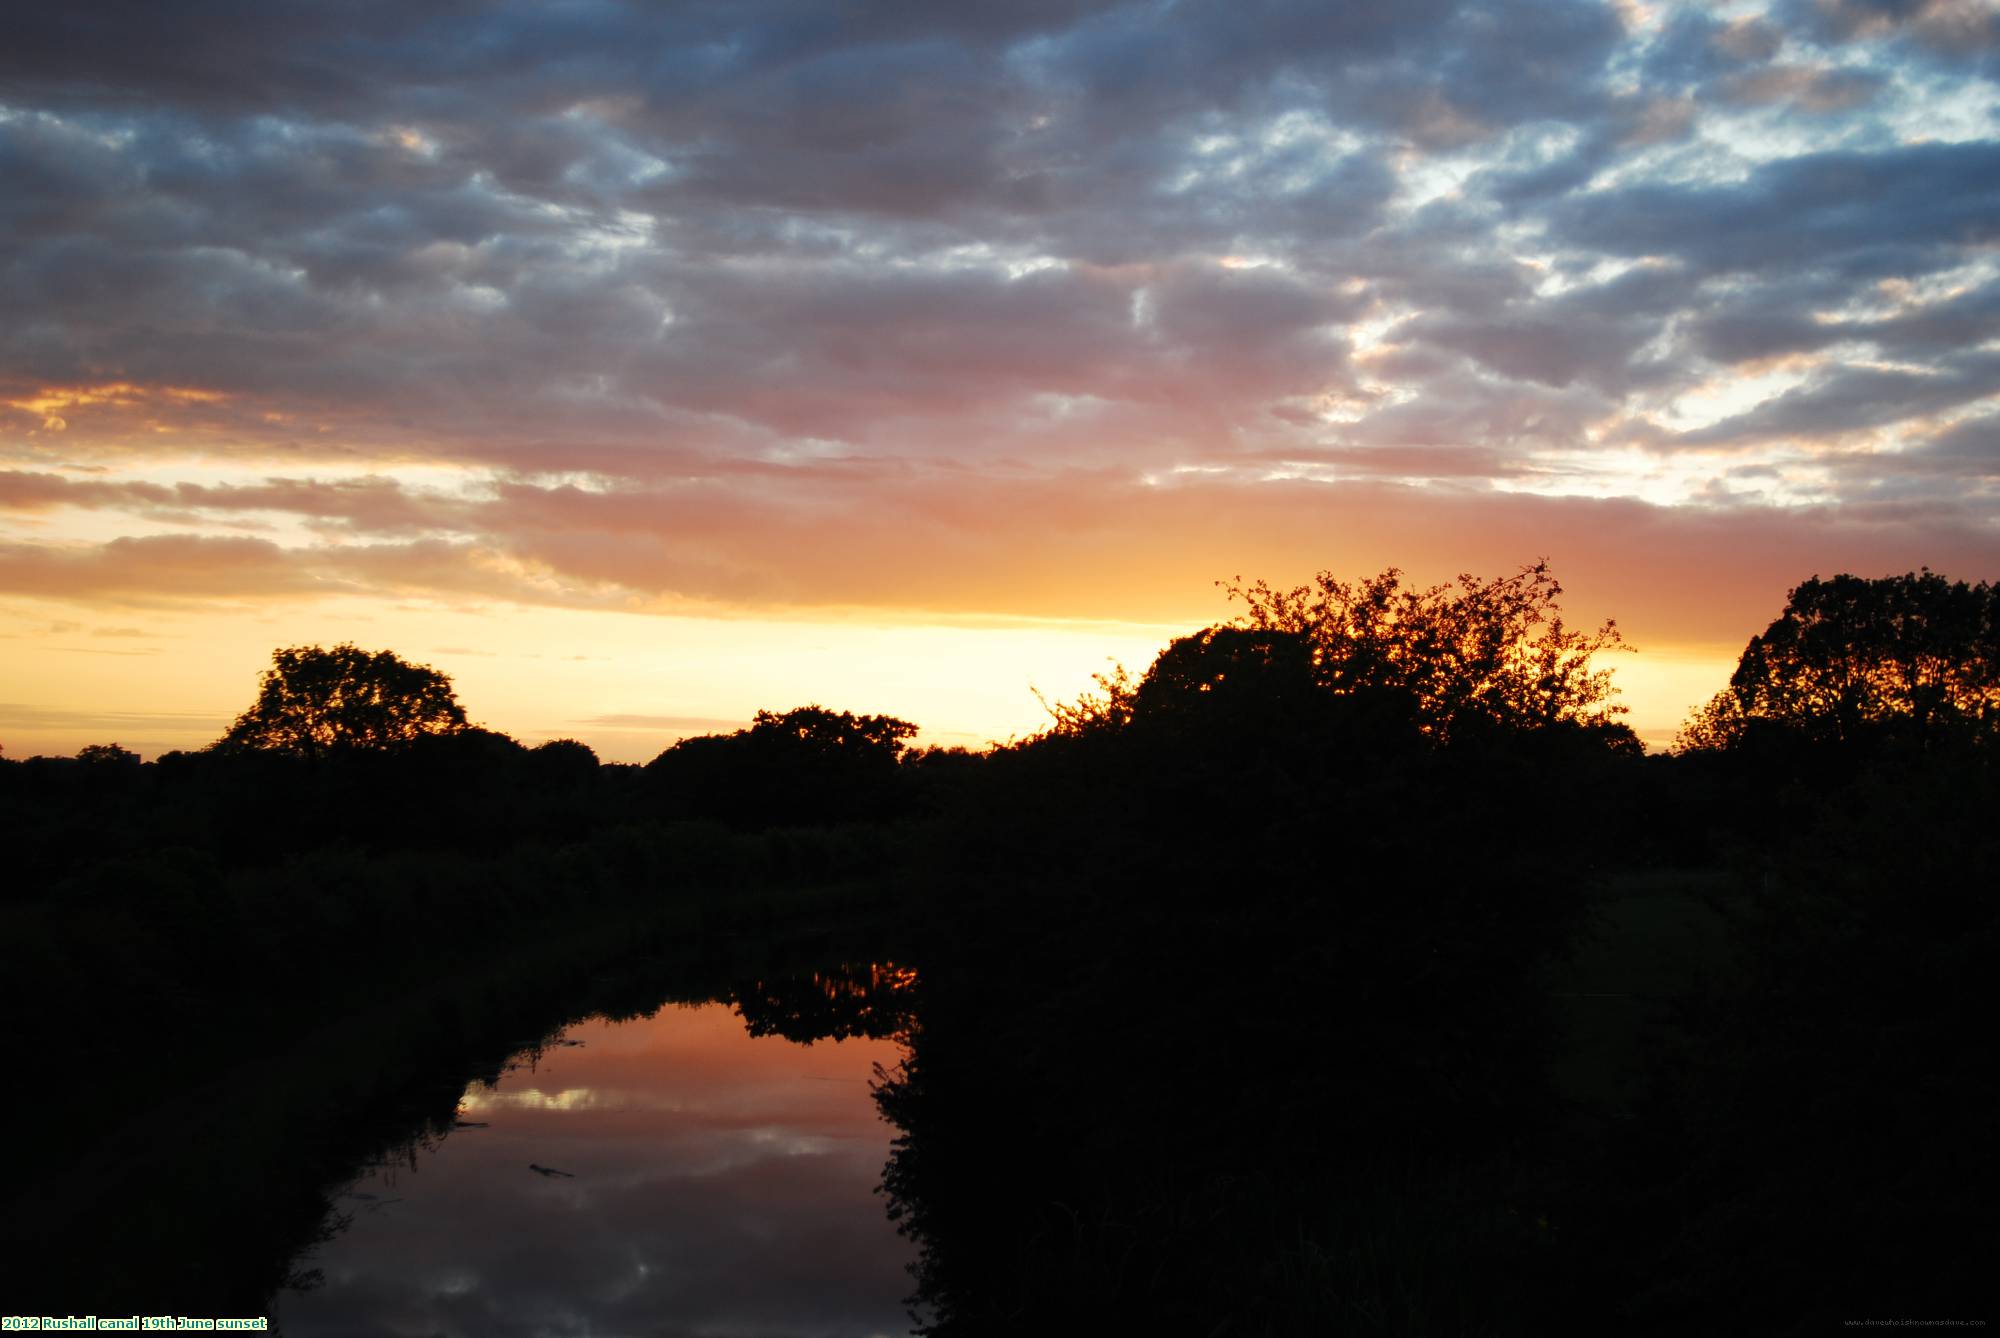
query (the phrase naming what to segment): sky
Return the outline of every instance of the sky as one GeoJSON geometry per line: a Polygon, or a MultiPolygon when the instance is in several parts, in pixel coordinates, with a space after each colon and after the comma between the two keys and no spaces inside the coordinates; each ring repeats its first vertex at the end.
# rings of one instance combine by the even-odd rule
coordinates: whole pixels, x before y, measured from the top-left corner
{"type": "Polygon", "coordinates": [[[1140,671],[1169,639],[1232,615],[1218,580],[1357,578],[1396,565],[1422,584],[1551,561],[1575,625],[1614,617],[1638,652],[1615,662],[1633,726],[1661,747],[1806,576],[1932,569],[1968,581],[2000,576],[2000,13],[1989,0],[1784,0],[1739,4],[1023,0],[999,5],[766,0],[674,4],[79,0],[12,13],[0,57],[0,745],[14,758],[114,740],[147,754],[208,743],[249,703],[274,647],[353,640],[448,672],[473,719],[529,742],[575,736],[619,762],[802,703],[904,716],[947,745],[1026,736],[1114,660],[1140,671]]]}

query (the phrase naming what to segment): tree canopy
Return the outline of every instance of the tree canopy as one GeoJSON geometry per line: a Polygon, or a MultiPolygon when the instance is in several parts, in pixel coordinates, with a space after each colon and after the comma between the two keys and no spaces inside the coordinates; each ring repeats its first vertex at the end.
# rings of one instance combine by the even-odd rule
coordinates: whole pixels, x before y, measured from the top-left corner
{"type": "Polygon", "coordinates": [[[781,714],[758,710],[746,735],[801,760],[808,758],[870,761],[879,765],[893,764],[900,758],[905,741],[917,734],[916,725],[893,717],[877,715],[855,715],[810,704],[781,714]]]}
{"type": "Polygon", "coordinates": [[[1316,689],[1310,641],[1299,633],[1214,626],[1174,641],[1164,650],[1133,693],[1131,705],[1135,720],[1170,720],[1195,715],[1292,717],[1309,708],[1316,689]]]}
{"type": "Polygon", "coordinates": [[[1225,585],[1231,598],[1244,602],[1247,626],[1268,632],[1297,632],[1311,642],[1319,681],[1336,692],[1393,692],[1407,698],[1421,727],[1443,741],[1479,726],[1545,726],[1549,724],[1605,724],[1625,709],[1614,704],[1611,671],[1592,668],[1593,656],[1625,647],[1615,622],[1608,620],[1594,632],[1579,632],[1565,625],[1558,604],[1563,589],[1544,561],[1490,581],[1466,574],[1443,586],[1406,586],[1398,567],[1353,583],[1323,571],[1307,586],[1277,591],[1266,583],[1225,585]]]}
{"type": "Polygon", "coordinates": [[[1406,585],[1397,567],[1354,583],[1321,571],[1309,585],[1279,591],[1261,580],[1251,585],[1225,583],[1227,593],[1247,606],[1242,622],[1254,632],[1296,634],[1310,645],[1315,678],[1323,688],[1342,695],[1400,696],[1418,727],[1441,742],[1494,727],[1525,728],[1562,724],[1607,727],[1625,708],[1614,703],[1610,671],[1592,667],[1595,655],[1626,648],[1612,620],[1590,633],[1565,625],[1558,609],[1562,589],[1544,561],[1506,577],[1485,580],[1463,573],[1454,583],[1423,587],[1406,585]]]}
{"type": "Polygon", "coordinates": [[[272,667],[264,673],[258,697],[214,746],[218,751],[254,751],[313,757],[348,749],[385,749],[430,736],[465,731],[467,720],[447,676],[431,668],[409,663],[389,651],[371,652],[345,642],[334,647],[300,646],[275,650],[272,667]]]}
{"type": "Polygon", "coordinates": [[[1559,614],[1560,586],[1544,562],[1493,580],[1462,574],[1455,583],[1424,587],[1406,585],[1398,568],[1352,583],[1322,571],[1311,584],[1281,591],[1264,582],[1222,584],[1248,607],[1238,621],[1175,640],[1138,681],[1121,667],[1095,677],[1097,690],[1074,703],[1045,703],[1055,720],[1048,737],[1081,738],[1166,728],[1218,741],[1231,733],[1267,739],[1334,727],[1351,746],[1357,728],[1386,744],[1395,737],[1447,746],[1477,739],[1575,733],[1621,751],[1638,752],[1638,739],[1622,722],[1610,671],[1593,665],[1599,653],[1629,649],[1609,619],[1592,633],[1570,629],[1559,614]]]}
{"type": "Polygon", "coordinates": [[[1847,743],[1869,734],[1905,734],[1928,740],[1954,734],[1990,738],[2000,727],[2000,585],[1952,582],[1926,568],[1919,573],[1871,579],[1844,574],[1824,580],[1814,576],[1791,591],[1782,614],[1746,645],[1729,685],[1686,723],[1678,740],[1683,750],[1735,747],[1757,730],[1777,730],[1812,742],[1847,743]]]}
{"type": "Polygon", "coordinates": [[[697,736],[681,740],[649,763],[646,770],[672,811],[683,815],[713,817],[732,822],[789,824],[844,820],[882,813],[892,802],[892,793],[906,741],[917,733],[916,725],[890,716],[858,715],[810,704],[781,714],[759,710],[750,728],[727,735],[697,736]]]}

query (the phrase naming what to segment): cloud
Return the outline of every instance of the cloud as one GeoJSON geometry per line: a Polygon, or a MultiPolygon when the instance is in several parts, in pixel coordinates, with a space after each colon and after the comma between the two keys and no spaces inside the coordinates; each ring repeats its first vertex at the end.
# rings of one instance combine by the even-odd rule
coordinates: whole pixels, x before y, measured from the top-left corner
{"type": "MultiPolygon", "coordinates": [[[[1428,482],[1380,482],[1389,452],[1349,450],[1301,463],[1330,467],[1341,482],[1268,478],[1268,461],[1226,475],[1170,474],[1153,483],[1105,470],[966,486],[958,471],[856,478],[836,488],[813,476],[786,487],[766,477],[749,486],[607,490],[511,483],[465,512],[466,535],[450,541],[366,540],[288,550],[260,539],[129,538],[56,553],[28,545],[0,549],[0,592],[137,605],[328,599],[362,593],[455,603],[476,600],[640,610],[792,612],[836,606],[896,617],[969,614],[1174,622],[1211,616],[1214,581],[1240,575],[1289,582],[1323,568],[1357,576],[1395,562],[1429,580],[1464,571],[1495,573],[1547,556],[1581,598],[1586,616],[1617,616],[1636,633],[1678,641],[1728,641],[1769,619],[1789,585],[1814,570],[1882,574],[1923,565],[1970,576],[1990,567],[2000,548],[1979,499],[1891,494],[1814,508],[1680,507],[1499,492],[1472,481],[1474,459],[1420,451],[1413,462],[1428,482]]],[[[1992,471],[1992,454],[1969,432],[1942,443],[1932,469],[1992,471]]]]}
{"type": "Polygon", "coordinates": [[[1119,616],[1167,612],[1238,567],[1504,564],[1564,546],[1637,580],[1675,583],[1689,545],[1713,544],[1772,583],[1770,552],[1801,563],[1921,562],[1924,525],[1941,555],[1990,562],[2000,215],[1991,14],[1957,1],[1786,0],[1756,14],[1535,0],[1335,7],[1289,0],[955,6],[757,0],[729,5],[191,4],[40,7],[11,24],[0,65],[0,584],[22,594],[128,603],[372,595],[648,608],[678,601],[1119,616]],[[1636,532],[1652,568],[1620,555],[1636,532]]]}
{"type": "Polygon", "coordinates": [[[221,735],[230,723],[226,716],[187,712],[132,711],[109,705],[84,709],[19,702],[0,702],[0,732],[7,734],[5,756],[70,756],[83,742],[118,742],[150,757],[175,748],[200,748],[221,735]]]}
{"type": "Polygon", "coordinates": [[[650,732],[664,731],[684,734],[705,734],[730,732],[746,728],[749,721],[704,717],[637,714],[608,714],[578,718],[573,724],[650,732]]]}
{"type": "Polygon", "coordinates": [[[118,606],[213,604],[276,599],[297,600],[352,595],[383,597],[410,594],[443,599],[497,599],[595,608],[617,600],[596,587],[571,585],[510,555],[470,543],[433,540],[288,548],[265,539],[168,534],[62,546],[0,542],[0,591],[32,597],[95,601],[118,606]]]}
{"type": "Polygon", "coordinates": [[[66,550],[26,544],[0,545],[0,587],[14,593],[63,597],[118,595],[179,598],[189,596],[254,596],[302,593],[314,589],[315,582],[292,565],[278,546],[265,540],[191,536],[164,536],[145,538],[121,538],[102,545],[66,550]]]}
{"type": "Polygon", "coordinates": [[[1780,12],[1815,36],[1834,43],[1894,41],[1930,58],[1950,62],[1976,62],[1990,66],[1991,54],[2000,47],[2000,17],[1978,0],[1809,0],[1787,0],[1780,12]]]}
{"type": "MultiPolygon", "coordinates": [[[[1802,283],[1757,285],[1716,304],[1690,324],[1698,347],[1705,356],[1724,363],[1753,362],[1791,353],[1810,353],[1841,344],[1868,344],[1876,353],[1922,364],[1957,356],[1992,340],[2000,331],[2000,280],[1966,287],[1946,297],[1926,302],[1910,302],[1881,316],[1837,320],[1817,319],[1813,309],[1836,305],[1849,295],[1840,287],[1817,279],[1802,283]]],[[[1889,290],[1907,289],[1907,285],[1890,283],[1889,290]]]]}
{"type": "Polygon", "coordinates": [[[1932,370],[1842,367],[1769,399],[1746,412],[1678,437],[1677,444],[1697,446],[1736,445],[1783,437],[1824,439],[1928,417],[2000,394],[2000,353],[1977,353],[1944,359],[1932,370]]]}
{"type": "Polygon", "coordinates": [[[1624,256],[1672,256],[1711,274],[1830,267],[1864,280],[1925,273],[1961,261],[1971,249],[2000,237],[2000,143],[1915,144],[1879,151],[1833,150],[1781,159],[1763,166],[1741,182],[1719,185],[1640,184],[1567,199],[1552,211],[1552,226],[1574,244],[1624,256]]]}
{"type": "Polygon", "coordinates": [[[210,485],[182,482],[169,485],[146,482],[115,482],[38,472],[0,470],[0,510],[39,511],[59,506],[120,510],[146,518],[185,522],[199,515],[220,519],[250,513],[273,513],[297,517],[322,528],[359,530],[374,534],[405,534],[452,529],[463,511],[463,503],[448,497],[407,489],[392,479],[379,476],[331,480],[273,477],[256,484],[210,485]]]}

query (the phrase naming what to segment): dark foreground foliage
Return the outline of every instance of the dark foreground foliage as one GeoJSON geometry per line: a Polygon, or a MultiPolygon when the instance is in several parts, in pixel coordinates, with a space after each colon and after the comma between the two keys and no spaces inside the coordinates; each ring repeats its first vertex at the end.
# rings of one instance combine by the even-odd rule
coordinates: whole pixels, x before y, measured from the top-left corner
{"type": "MultiPolygon", "coordinates": [[[[2,913],[18,958],[3,1000],[17,1036],[62,1038],[37,1052],[47,1102],[9,1113],[48,1155],[19,1204],[50,1204],[73,1167],[95,1177],[141,1110],[104,1100],[105,1089],[193,1091],[242,1062],[398,1001],[448,993],[527,943],[664,933],[689,951],[751,932],[778,940],[830,906],[916,971],[735,991],[747,1021],[775,1034],[902,1034],[909,1057],[876,1091],[901,1136],[884,1178],[888,1209],[920,1246],[915,1312],[937,1334],[1098,1331],[1191,1334],[1813,1333],[1858,1318],[1977,1318],[1995,1248],[1989,1038],[2000,840],[1990,590],[1922,576],[1806,583],[1673,757],[1644,757],[1589,660],[1617,635],[1565,630],[1545,568],[1501,580],[1410,590],[1397,577],[1245,591],[1246,618],[1177,640],[1138,681],[1115,674],[1035,740],[981,754],[909,749],[907,723],[807,707],[670,749],[647,769],[602,766],[579,744],[526,747],[460,724],[379,746],[239,747],[145,764],[116,748],[0,766],[0,812],[16,869],[2,913]]],[[[79,1276],[114,1264],[58,1220],[35,1247],[79,1276]]],[[[330,1165],[333,1134],[292,1147],[274,1136],[258,1164],[330,1165]]],[[[203,1273],[162,1243],[153,1276],[181,1276],[194,1314],[203,1273]]],[[[520,1028],[496,1011],[467,1054],[520,1028]]]]}

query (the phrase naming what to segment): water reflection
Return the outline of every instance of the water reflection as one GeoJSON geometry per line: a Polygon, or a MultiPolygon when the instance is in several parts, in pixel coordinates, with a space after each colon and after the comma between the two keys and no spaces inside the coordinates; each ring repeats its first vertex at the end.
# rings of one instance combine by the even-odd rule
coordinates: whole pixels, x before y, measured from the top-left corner
{"type": "Polygon", "coordinates": [[[726,1005],[670,1006],[643,1020],[584,1022],[503,1073],[495,1085],[472,1084],[459,1108],[459,1125],[433,1147],[363,1175],[339,1201],[351,1225],[315,1253],[323,1284],[311,1292],[281,1296],[275,1312],[289,1334],[868,1334],[905,1332],[910,1246],[897,1236],[876,1193],[891,1135],[870,1098],[870,1074],[901,1057],[884,1027],[787,1028],[784,1036],[845,1035],[806,1046],[745,1022],[760,1015],[802,1016],[802,1008],[775,1001],[829,999],[816,982],[751,992],[742,1016],[726,1005]]]}
{"type": "Polygon", "coordinates": [[[913,1028],[918,974],[915,968],[888,962],[841,965],[827,970],[756,981],[735,991],[733,999],[752,1035],[775,1035],[806,1043],[822,1038],[903,1037],[913,1028]]]}

